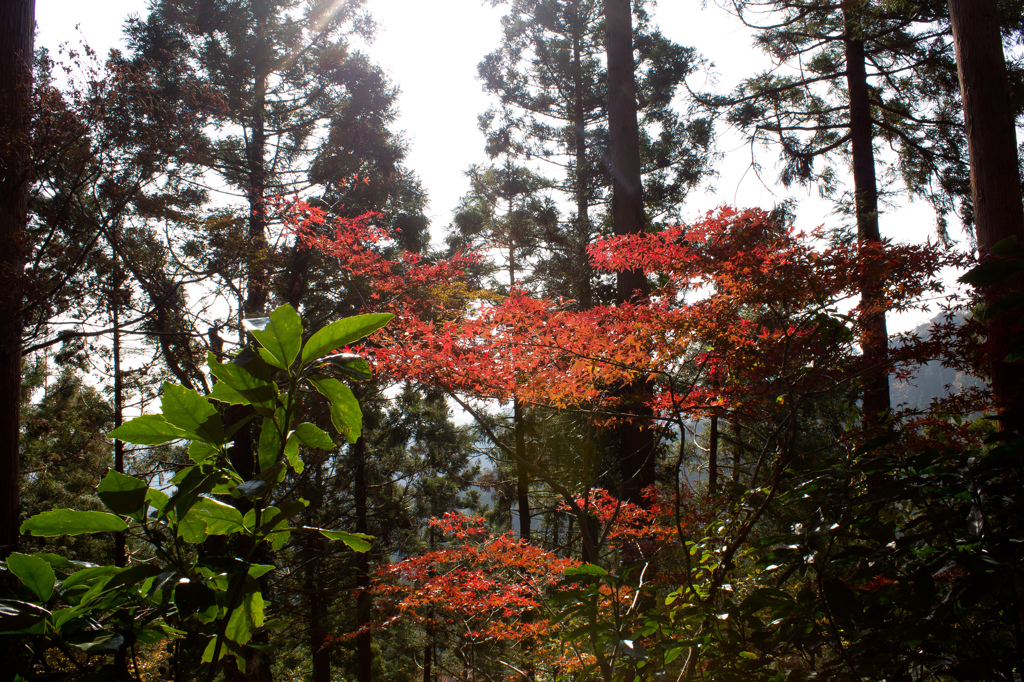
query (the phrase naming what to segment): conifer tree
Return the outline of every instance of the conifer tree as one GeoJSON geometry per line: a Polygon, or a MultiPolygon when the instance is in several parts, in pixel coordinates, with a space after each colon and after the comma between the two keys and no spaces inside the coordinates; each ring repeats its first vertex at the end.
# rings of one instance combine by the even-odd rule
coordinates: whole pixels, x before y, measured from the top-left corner
{"type": "MultiPolygon", "coordinates": [[[[487,136],[487,153],[493,158],[509,153],[521,163],[537,159],[550,165],[556,188],[574,208],[550,239],[551,254],[540,269],[550,281],[547,295],[572,297],[584,309],[609,298],[605,295],[595,296],[597,287],[585,249],[599,235],[607,232],[607,212],[613,175],[608,162],[608,98],[604,64],[605,34],[604,6],[596,0],[495,0],[494,4],[508,4],[511,10],[503,19],[503,44],[482,61],[478,68],[485,90],[498,100],[497,105],[481,116],[481,126],[487,136]]],[[[640,115],[641,162],[650,222],[678,219],[677,209],[688,191],[709,173],[710,124],[707,119],[679,115],[674,101],[684,78],[699,66],[695,50],[672,43],[651,26],[642,2],[633,4],[631,15],[636,23],[636,84],[640,115]]]]}
{"type": "MultiPolygon", "coordinates": [[[[943,216],[966,198],[967,168],[961,151],[963,138],[957,108],[951,48],[942,21],[942,4],[928,0],[891,3],[860,0],[838,4],[780,0],[736,0],[730,3],[741,20],[756,31],[755,41],[778,64],[796,68],[794,72],[767,71],[747,79],[730,96],[710,97],[705,101],[726,110],[726,120],[742,129],[752,145],[769,144],[780,148],[782,184],[816,183],[824,196],[836,198],[856,219],[856,239],[867,249],[881,242],[879,180],[886,174],[874,148],[884,142],[897,151],[897,163],[889,170],[902,176],[909,194],[928,198],[938,211],[940,232],[946,231],[943,216]],[[835,160],[850,166],[853,189],[843,196],[835,160]]],[[[879,299],[880,284],[868,271],[861,287],[861,342],[866,364],[862,398],[865,417],[872,424],[890,408],[887,374],[888,334],[879,299]]]]}

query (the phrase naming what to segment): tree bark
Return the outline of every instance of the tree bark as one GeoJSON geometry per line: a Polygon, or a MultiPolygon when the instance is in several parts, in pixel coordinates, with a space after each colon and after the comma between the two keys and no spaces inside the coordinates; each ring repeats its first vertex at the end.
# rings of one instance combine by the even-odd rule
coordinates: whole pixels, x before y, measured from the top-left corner
{"type": "Polygon", "coordinates": [[[708,460],[708,497],[712,498],[717,494],[719,467],[718,463],[719,435],[718,416],[713,416],[710,420],[709,451],[708,460]]]}
{"type": "MultiPolygon", "coordinates": [[[[607,163],[613,179],[612,215],[614,233],[619,236],[644,233],[644,220],[639,143],[638,110],[634,70],[631,3],[627,0],[605,0],[609,145],[607,163]]],[[[620,470],[620,498],[633,503],[644,505],[643,490],[655,482],[654,441],[651,426],[651,411],[647,403],[651,391],[648,382],[639,378],[621,389],[623,419],[617,429],[620,470]]],[[[641,269],[617,271],[617,303],[621,304],[644,299],[649,295],[649,283],[641,269]]]]}
{"type": "MultiPolygon", "coordinates": [[[[995,0],[949,0],[949,10],[956,54],[968,144],[977,246],[981,260],[991,259],[991,246],[1008,237],[1016,236],[1019,244],[1024,246],[1024,220],[1015,126],[995,0]]],[[[989,337],[992,344],[992,385],[998,409],[1003,416],[1003,428],[1019,428],[1024,421],[1024,363],[1009,363],[1004,361],[1017,326],[1001,315],[989,321],[989,337]]],[[[989,287],[984,293],[989,304],[1009,293],[1022,287],[1019,276],[1004,287],[989,287]]]]}
{"type": "Polygon", "coordinates": [[[583,28],[580,22],[579,0],[572,3],[574,23],[572,40],[573,48],[573,125],[575,137],[575,182],[574,191],[576,207],[576,216],[574,240],[577,273],[576,294],[581,309],[585,310],[593,307],[592,269],[587,251],[591,232],[591,225],[589,215],[589,189],[591,174],[589,164],[584,101],[584,87],[582,56],[582,35],[583,28]]]}
{"type": "Polygon", "coordinates": [[[32,85],[32,64],[35,8],[35,0],[4,0],[0,5],[0,147],[3,151],[0,155],[0,558],[5,558],[17,548],[20,492],[19,485],[19,455],[23,285],[25,229],[27,222],[28,186],[31,152],[29,127],[32,85]]]}
{"type": "MultiPolygon", "coordinates": [[[[372,604],[370,590],[370,570],[368,553],[360,553],[357,558],[357,594],[356,601],[357,621],[356,652],[357,682],[372,682],[372,634],[370,629],[372,614],[372,604]]],[[[354,464],[354,497],[356,513],[356,532],[367,534],[369,530],[368,515],[368,485],[366,473],[366,462],[367,458],[365,439],[360,437],[353,446],[354,464]]]]}
{"type": "MultiPolygon", "coordinates": [[[[265,161],[266,133],[265,129],[266,97],[269,75],[265,54],[269,54],[270,49],[263,49],[257,57],[257,62],[254,66],[255,73],[250,134],[247,138],[248,188],[248,198],[250,213],[248,222],[247,287],[244,313],[246,317],[259,317],[268,314],[269,268],[267,262],[269,245],[266,233],[267,223],[266,188],[268,174],[265,161]]],[[[264,0],[253,0],[255,29],[258,40],[265,41],[266,22],[269,11],[264,0]]]]}
{"type": "MultiPolygon", "coordinates": [[[[867,82],[865,48],[859,14],[860,2],[847,0],[843,5],[847,70],[846,75],[849,98],[851,150],[858,244],[862,247],[872,247],[881,241],[879,226],[877,186],[873,145],[873,126],[871,116],[870,90],[867,82]]],[[[861,275],[860,293],[862,310],[860,314],[861,335],[860,342],[866,366],[862,396],[864,424],[867,428],[878,427],[891,407],[887,366],[888,362],[888,338],[885,314],[881,307],[882,285],[876,272],[869,267],[861,275]]]]}

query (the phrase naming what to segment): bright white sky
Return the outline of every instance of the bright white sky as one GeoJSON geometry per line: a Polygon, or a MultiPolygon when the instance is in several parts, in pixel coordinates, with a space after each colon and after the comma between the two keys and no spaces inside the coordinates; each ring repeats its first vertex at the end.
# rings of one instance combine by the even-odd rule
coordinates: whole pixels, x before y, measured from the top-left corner
{"type": "MultiPolygon", "coordinates": [[[[484,162],[483,138],[477,129],[476,118],[489,104],[475,75],[478,62],[499,44],[501,10],[485,6],[482,0],[368,0],[367,6],[379,25],[378,37],[367,51],[401,89],[399,126],[411,146],[406,164],[418,174],[431,197],[428,212],[437,236],[449,222],[460,197],[469,188],[463,174],[471,164],[484,162]]],[[[724,90],[745,76],[768,65],[752,46],[749,34],[740,24],[713,3],[699,0],[662,0],[655,12],[656,22],[667,36],[682,44],[695,46],[716,68],[716,89],[724,90]]],[[[771,207],[792,193],[799,200],[798,227],[809,228],[838,219],[829,216],[831,205],[817,199],[814,190],[798,189],[793,193],[763,185],[749,169],[749,148],[726,133],[718,142],[724,157],[718,164],[719,179],[692,194],[684,214],[694,216],[722,204],[771,207]]],[[[36,0],[37,44],[54,49],[60,42],[85,40],[101,54],[120,45],[122,23],[129,14],[145,12],[146,0],[36,0]]],[[[927,207],[913,206],[883,217],[882,233],[899,241],[923,241],[934,232],[934,216],[927,207]]],[[[766,182],[771,182],[778,173],[772,166],[774,151],[761,154],[766,182]]],[[[919,322],[912,320],[893,325],[891,331],[901,331],[919,322]]]]}

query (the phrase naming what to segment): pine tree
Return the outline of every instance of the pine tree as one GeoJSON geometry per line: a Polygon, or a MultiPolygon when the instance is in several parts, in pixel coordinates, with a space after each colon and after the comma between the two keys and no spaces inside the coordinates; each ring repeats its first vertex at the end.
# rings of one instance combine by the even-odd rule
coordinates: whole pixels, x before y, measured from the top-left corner
{"type": "MultiPolygon", "coordinates": [[[[550,280],[546,295],[570,296],[584,309],[609,298],[595,295],[597,287],[585,249],[599,235],[607,232],[605,208],[609,202],[613,173],[608,162],[608,101],[604,64],[605,26],[603,5],[596,0],[513,0],[503,22],[503,45],[480,62],[479,71],[486,91],[496,98],[499,104],[481,116],[481,125],[487,136],[487,151],[491,158],[509,154],[520,163],[536,159],[551,166],[555,187],[574,208],[550,240],[551,255],[537,270],[550,280]]],[[[672,103],[684,78],[699,66],[695,50],[674,44],[652,28],[641,2],[631,9],[636,22],[636,80],[641,122],[641,159],[649,222],[678,220],[678,208],[687,192],[710,172],[708,148],[712,139],[708,119],[680,117],[672,103]]]]}
{"type": "MultiPolygon", "coordinates": [[[[854,191],[840,201],[856,218],[856,239],[868,249],[881,242],[878,178],[883,177],[882,165],[875,153],[876,144],[886,143],[898,152],[894,173],[901,174],[910,194],[927,197],[940,213],[940,231],[944,231],[943,215],[965,196],[967,172],[962,153],[962,129],[957,115],[950,46],[945,38],[939,4],[930,0],[889,3],[864,0],[834,4],[785,0],[737,0],[731,3],[743,23],[757,31],[756,41],[777,64],[798,67],[794,76],[769,71],[744,80],[731,96],[707,98],[708,103],[726,110],[726,120],[742,129],[752,143],[777,145],[782,155],[781,183],[817,183],[825,196],[837,197],[840,185],[833,159],[850,164],[854,191]]],[[[868,271],[861,288],[861,341],[866,363],[862,400],[866,423],[874,425],[890,405],[887,376],[888,334],[879,299],[880,282],[868,271]]]]}

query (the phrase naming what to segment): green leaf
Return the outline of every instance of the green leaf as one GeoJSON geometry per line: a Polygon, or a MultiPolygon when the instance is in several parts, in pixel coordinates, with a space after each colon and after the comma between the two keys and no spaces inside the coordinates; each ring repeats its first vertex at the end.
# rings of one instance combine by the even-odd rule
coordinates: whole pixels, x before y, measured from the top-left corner
{"type": "Polygon", "coordinates": [[[1004,313],[1024,306],[1024,291],[1016,291],[1003,296],[993,303],[986,307],[981,317],[982,321],[990,320],[1004,313]]]}
{"type": "Polygon", "coordinates": [[[162,513],[170,499],[168,495],[160,490],[151,488],[147,491],[146,498],[147,503],[152,507],[156,509],[158,513],[162,513]]]}
{"type": "Polygon", "coordinates": [[[305,422],[296,426],[289,436],[289,440],[293,438],[297,439],[300,444],[309,447],[313,447],[325,450],[332,450],[334,447],[334,442],[326,432],[313,424],[305,422]]]}
{"type": "Polygon", "coordinates": [[[127,422],[112,431],[108,436],[128,443],[142,445],[159,445],[185,438],[189,435],[183,430],[171,424],[161,415],[143,415],[127,422]]]}
{"type": "MultiPolygon", "coordinates": [[[[213,661],[213,657],[216,649],[217,636],[213,636],[210,640],[204,650],[201,659],[201,663],[209,663],[213,661]]],[[[222,646],[219,654],[219,658],[222,658],[226,652],[226,648],[222,646]]]]}
{"type": "Polygon", "coordinates": [[[200,497],[189,511],[188,515],[203,521],[208,535],[225,535],[243,530],[243,515],[237,508],[209,497],[200,497]]]}
{"type": "Polygon", "coordinates": [[[230,404],[249,404],[273,407],[278,394],[276,386],[273,382],[273,369],[261,360],[258,355],[246,350],[238,355],[232,363],[218,363],[212,353],[208,353],[207,362],[212,374],[218,381],[209,397],[230,404]]]}
{"type": "Polygon", "coordinates": [[[607,571],[599,566],[591,564],[581,564],[583,565],[565,568],[564,575],[569,576],[604,576],[608,575],[607,571]]]}
{"type": "Polygon", "coordinates": [[[145,507],[148,484],[142,480],[110,469],[98,486],[97,493],[102,502],[112,511],[118,514],[132,516],[139,520],[145,507]]]}
{"type": "Polygon", "coordinates": [[[47,618],[51,615],[49,611],[35,604],[14,600],[0,599],[0,634],[43,634],[47,618]]]}
{"type": "Polygon", "coordinates": [[[7,561],[9,570],[15,575],[38,597],[41,602],[47,602],[53,595],[56,578],[53,569],[47,561],[41,558],[15,552],[8,557],[7,561]]]}
{"type": "Polygon", "coordinates": [[[21,532],[41,537],[51,537],[101,532],[119,532],[127,529],[127,524],[119,517],[110,513],[95,511],[81,511],[66,509],[58,509],[38,514],[26,520],[21,526],[21,532]]]}
{"type": "Polygon", "coordinates": [[[261,346],[268,351],[269,357],[260,354],[268,363],[287,371],[295,361],[301,347],[303,330],[300,318],[292,306],[286,304],[275,309],[268,318],[262,318],[259,322],[246,320],[244,325],[261,346]]]}
{"type": "Polygon", "coordinates": [[[281,449],[280,435],[274,420],[270,418],[264,418],[262,424],[258,446],[258,456],[260,471],[265,471],[272,467],[278,460],[281,449]]]}
{"type": "Polygon", "coordinates": [[[97,579],[106,579],[118,573],[121,569],[114,566],[108,565],[106,566],[96,566],[80,570],[74,573],[63,581],[61,585],[62,592],[66,594],[69,591],[78,586],[91,586],[92,582],[97,579]]]}
{"type": "Polygon", "coordinates": [[[302,363],[306,364],[354,342],[381,328],[394,317],[390,314],[368,314],[346,318],[332,323],[313,334],[302,349],[302,363]]]}
{"type": "Polygon", "coordinates": [[[360,356],[349,353],[339,353],[325,357],[322,362],[329,363],[348,378],[355,381],[366,381],[372,378],[372,373],[369,365],[365,359],[360,356]]]}
{"type": "Polygon", "coordinates": [[[1012,259],[992,260],[979,264],[960,277],[959,281],[976,287],[980,287],[997,285],[1018,274],[1024,272],[1024,260],[1016,258],[1012,259]]]}
{"type": "Polygon", "coordinates": [[[361,434],[362,428],[362,414],[357,400],[349,387],[334,378],[319,378],[310,380],[315,389],[330,400],[330,411],[332,422],[338,432],[345,436],[349,443],[355,443],[361,434]]]}
{"type": "Polygon", "coordinates": [[[123,635],[114,632],[98,630],[74,634],[69,637],[64,641],[84,652],[92,654],[105,653],[112,653],[121,649],[125,641],[123,635]]]}
{"type": "Polygon", "coordinates": [[[332,540],[340,540],[354,551],[361,553],[367,552],[371,547],[370,541],[374,538],[372,536],[361,533],[352,533],[344,531],[335,531],[322,529],[318,529],[321,534],[326,538],[332,540]]]}
{"type": "Polygon", "coordinates": [[[166,381],[163,386],[163,395],[161,400],[162,414],[167,421],[199,439],[214,445],[223,445],[225,441],[223,425],[219,414],[214,406],[207,400],[196,392],[166,381]]]}
{"type": "Polygon", "coordinates": [[[190,459],[197,464],[201,464],[215,458],[219,453],[219,448],[199,440],[191,440],[189,444],[187,451],[190,459]]]}
{"type": "Polygon", "coordinates": [[[1019,252],[1018,245],[1018,240],[1016,235],[1012,235],[999,241],[990,248],[991,253],[999,255],[1012,255],[1019,252]]]}

